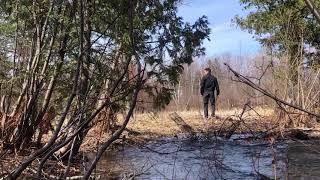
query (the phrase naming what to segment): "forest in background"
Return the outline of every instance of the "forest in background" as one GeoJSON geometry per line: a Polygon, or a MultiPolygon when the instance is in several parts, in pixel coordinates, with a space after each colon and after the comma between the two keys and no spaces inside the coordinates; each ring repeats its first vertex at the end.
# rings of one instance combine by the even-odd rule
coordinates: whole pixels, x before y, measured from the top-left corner
{"type": "Polygon", "coordinates": [[[112,125],[119,114],[123,114],[123,121],[98,147],[96,155],[82,174],[84,179],[88,179],[94,170],[101,157],[111,144],[119,138],[134,114],[146,111],[176,111],[201,109],[201,99],[199,92],[199,81],[203,67],[211,67],[220,84],[221,94],[218,99],[218,109],[240,108],[249,103],[253,106],[266,106],[276,109],[276,115],[287,122],[288,126],[303,126],[304,122],[319,121],[320,95],[320,63],[319,59],[320,17],[319,11],[320,1],[303,0],[269,1],[240,0],[245,9],[253,11],[246,17],[236,17],[232,20],[243,29],[253,33],[265,48],[262,53],[252,57],[224,55],[201,62],[192,63],[201,59],[205,53],[203,41],[209,37],[210,32],[208,19],[203,15],[193,24],[185,22],[176,13],[181,0],[156,0],[148,1],[130,0],[112,1],[84,0],[63,1],[37,0],[29,1],[23,0],[9,1],[1,0],[0,7],[0,105],[1,132],[0,136],[1,158],[14,156],[20,159],[9,168],[1,169],[1,176],[11,179],[16,179],[32,166],[34,176],[41,178],[47,162],[55,157],[67,164],[59,176],[63,179],[68,178],[72,162],[76,161],[88,132],[102,122],[112,125]],[[49,133],[49,139],[42,138],[49,133]]]}
{"type": "Polygon", "coordinates": [[[268,97],[264,96],[258,91],[256,91],[244,84],[240,83],[234,78],[232,78],[233,74],[223,63],[227,63],[237,71],[276,96],[289,102],[306,108],[313,107],[315,112],[319,106],[319,95],[318,91],[320,83],[319,79],[319,69],[317,68],[308,67],[302,64],[298,67],[303,71],[299,71],[299,80],[299,84],[293,84],[289,86],[290,80],[289,67],[285,57],[276,57],[265,51],[253,56],[233,56],[229,54],[225,54],[220,56],[211,58],[204,60],[202,64],[196,63],[185,67],[182,75],[175,89],[173,99],[170,104],[165,109],[169,111],[176,110],[197,110],[202,109],[202,98],[199,91],[199,87],[203,69],[209,66],[212,70],[212,74],[217,77],[220,85],[221,91],[222,92],[218,98],[218,107],[221,109],[241,108],[249,100],[253,106],[267,106],[273,108],[277,107],[277,103],[268,97]],[[293,93],[290,96],[288,93],[289,91],[293,93]],[[297,100],[293,100],[295,96],[297,100]]]}

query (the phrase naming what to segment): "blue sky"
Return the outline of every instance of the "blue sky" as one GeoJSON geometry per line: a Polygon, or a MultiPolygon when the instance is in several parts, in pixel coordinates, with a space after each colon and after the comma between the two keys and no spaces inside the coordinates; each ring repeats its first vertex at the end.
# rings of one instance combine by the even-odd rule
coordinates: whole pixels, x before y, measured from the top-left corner
{"type": "Polygon", "coordinates": [[[243,7],[240,5],[239,0],[184,0],[178,10],[178,14],[183,17],[184,21],[193,23],[197,18],[203,15],[207,16],[210,24],[211,32],[210,37],[211,41],[205,41],[204,45],[206,48],[206,56],[211,57],[216,55],[220,55],[225,53],[229,53],[233,55],[242,55],[253,55],[260,51],[261,47],[259,43],[248,32],[242,30],[231,22],[231,19],[236,15],[245,16],[248,12],[243,10],[243,7]]]}

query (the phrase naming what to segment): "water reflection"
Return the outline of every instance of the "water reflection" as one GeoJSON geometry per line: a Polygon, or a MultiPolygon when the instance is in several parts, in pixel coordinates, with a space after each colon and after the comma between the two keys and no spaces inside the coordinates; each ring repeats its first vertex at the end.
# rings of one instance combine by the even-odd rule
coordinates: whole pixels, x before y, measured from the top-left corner
{"type": "Polygon", "coordinates": [[[288,143],[287,153],[287,173],[288,179],[292,179],[315,180],[319,180],[320,178],[320,142],[319,140],[315,140],[313,141],[300,141],[292,142],[288,143]]]}
{"type": "MultiPolygon", "coordinates": [[[[119,152],[110,152],[106,153],[98,167],[110,171],[104,177],[110,179],[117,179],[130,176],[135,176],[135,179],[227,179],[266,179],[270,178],[275,179],[312,179],[320,177],[320,157],[318,152],[309,153],[303,145],[299,146],[300,143],[294,142],[278,143],[271,147],[269,143],[253,142],[249,142],[242,140],[224,140],[213,138],[200,138],[196,140],[184,139],[172,139],[160,140],[141,147],[127,148],[119,152]]],[[[314,142],[314,146],[319,147],[318,142],[314,142]]]]}

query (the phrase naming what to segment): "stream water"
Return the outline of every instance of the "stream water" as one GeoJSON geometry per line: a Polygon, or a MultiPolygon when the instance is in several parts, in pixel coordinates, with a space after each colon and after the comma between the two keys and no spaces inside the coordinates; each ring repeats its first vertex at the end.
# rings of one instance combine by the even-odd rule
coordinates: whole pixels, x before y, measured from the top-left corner
{"type": "Polygon", "coordinates": [[[127,147],[120,151],[110,152],[106,153],[98,166],[110,173],[103,175],[104,179],[120,179],[134,175],[136,179],[188,179],[192,180],[199,179],[279,179],[320,179],[320,141],[309,141],[305,142],[289,141],[277,142],[272,146],[267,142],[255,142],[242,140],[242,135],[235,135],[229,140],[218,139],[214,137],[208,138],[201,137],[196,139],[179,138],[165,139],[155,141],[143,146],[137,147],[127,147]]]}

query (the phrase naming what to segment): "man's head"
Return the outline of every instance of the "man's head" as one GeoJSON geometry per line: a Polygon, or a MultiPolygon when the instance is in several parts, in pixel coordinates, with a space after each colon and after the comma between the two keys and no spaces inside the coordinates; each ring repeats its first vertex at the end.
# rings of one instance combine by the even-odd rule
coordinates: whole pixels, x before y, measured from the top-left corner
{"type": "Polygon", "coordinates": [[[206,68],[204,69],[205,75],[211,74],[211,69],[210,68],[206,68]]]}

